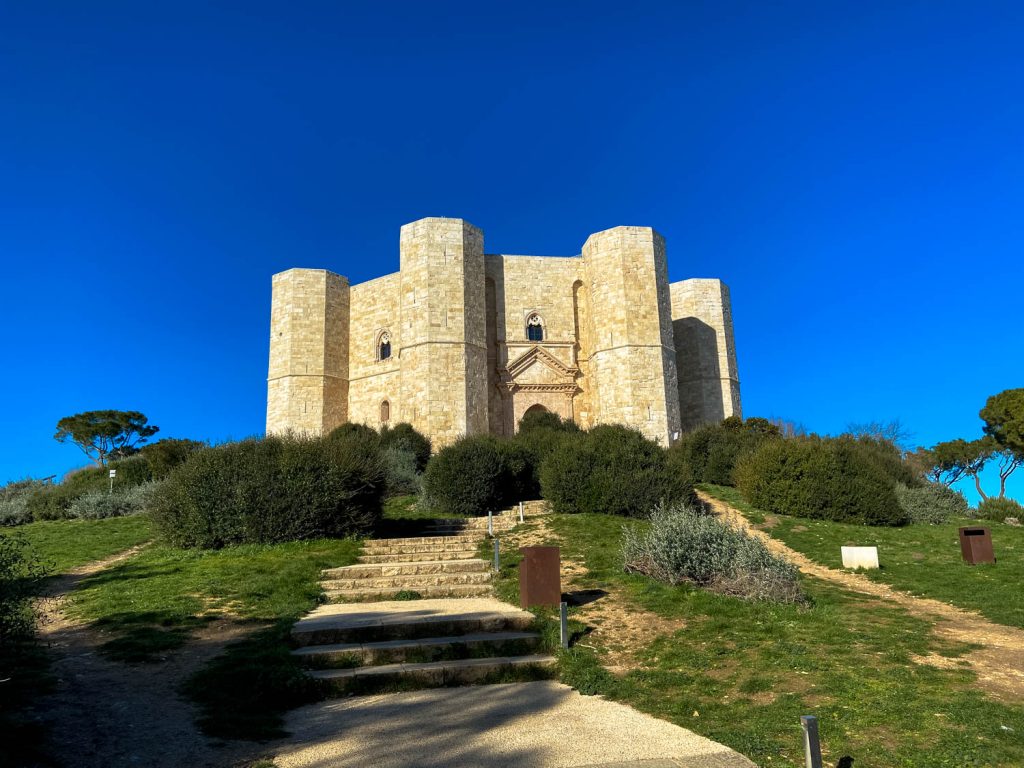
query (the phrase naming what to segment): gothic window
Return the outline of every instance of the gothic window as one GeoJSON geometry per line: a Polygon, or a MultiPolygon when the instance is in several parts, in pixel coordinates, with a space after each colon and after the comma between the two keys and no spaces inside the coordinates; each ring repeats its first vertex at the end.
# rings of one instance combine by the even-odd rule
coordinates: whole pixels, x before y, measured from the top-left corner
{"type": "Polygon", "coordinates": [[[530,315],[527,321],[527,337],[529,341],[538,342],[543,341],[544,334],[542,321],[539,315],[535,313],[530,315]]]}
{"type": "Polygon", "coordinates": [[[380,422],[385,423],[389,421],[390,417],[390,404],[388,400],[383,400],[380,405],[380,422]]]}
{"type": "Polygon", "coordinates": [[[379,336],[377,353],[377,360],[382,361],[391,357],[391,339],[389,331],[384,331],[379,336]]]}

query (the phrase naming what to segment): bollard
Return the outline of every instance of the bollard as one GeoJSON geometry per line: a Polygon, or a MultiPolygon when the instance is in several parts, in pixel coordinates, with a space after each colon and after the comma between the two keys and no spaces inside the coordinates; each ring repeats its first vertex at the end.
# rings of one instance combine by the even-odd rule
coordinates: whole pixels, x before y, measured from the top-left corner
{"type": "Polygon", "coordinates": [[[522,524],[524,521],[524,506],[522,500],[519,503],[519,522],[522,524]]]}
{"type": "Polygon", "coordinates": [[[560,633],[561,647],[567,649],[569,646],[569,636],[567,624],[567,602],[560,602],[560,633]]]}
{"type": "Polygon", "coordinates": [[[494,571],[496,572],[500,571],[500,541],[498,538],[494,538],[494,571]]]}
{"type": "Polygon", "coordinates": [[[491,510],[488,510],[488,535],[493,537],[494,533],[493,524],[493,515],[491,510]]]}
{"type": "Polygon", "coordinates": [[[822,760],[819,739],[817,718],[814,716],[801,716],[801,724],[803,729],[803,733],[806,768],[822,768],[822,760]]]}

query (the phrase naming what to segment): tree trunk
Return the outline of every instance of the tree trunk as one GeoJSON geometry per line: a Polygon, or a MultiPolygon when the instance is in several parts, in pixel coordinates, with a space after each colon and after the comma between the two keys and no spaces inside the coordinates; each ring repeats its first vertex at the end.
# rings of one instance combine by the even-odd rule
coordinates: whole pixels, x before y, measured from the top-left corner
{"type": "Polygon", "coordinates": [[[977,491],[983,500],[988,500],[989,497],[985,494],[981,486],[980,479],[979,475],[976,473],[972,475],[974,479],[977,491]]]}

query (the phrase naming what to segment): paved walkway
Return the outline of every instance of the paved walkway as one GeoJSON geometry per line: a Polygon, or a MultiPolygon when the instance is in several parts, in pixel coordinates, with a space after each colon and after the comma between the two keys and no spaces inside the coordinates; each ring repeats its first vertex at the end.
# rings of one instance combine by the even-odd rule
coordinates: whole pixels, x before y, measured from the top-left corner
{"type": "Polygon", "coordinates": [[[292,711],[284,727],[293,735],[279,748],[274,764],[280,768],[511,768],[587,768],[629,766],[648,768],[756,768],[752,762],[724,746],[679,727],[598,697],[584,696],[557,682],[536,682],[435,689],[331,701],[292,711]]]}

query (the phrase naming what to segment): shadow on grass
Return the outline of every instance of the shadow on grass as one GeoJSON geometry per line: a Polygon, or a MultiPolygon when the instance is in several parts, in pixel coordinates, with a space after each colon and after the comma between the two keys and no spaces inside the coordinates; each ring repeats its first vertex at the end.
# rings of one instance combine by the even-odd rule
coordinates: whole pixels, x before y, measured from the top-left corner
{"type": "Polygon", "coordinates": [[[255,632],[241,641],[230,645],[184,684],[183,691],[201,707],[199,725],[207,735],[218,738],[264,741],[287,735],[282,727],[284,713],[295,707],[320,700],[326,694],[322,684],[306,675],[291,653],[288,641],[292,620],[279,620],[272,626],[255,632]]]}

